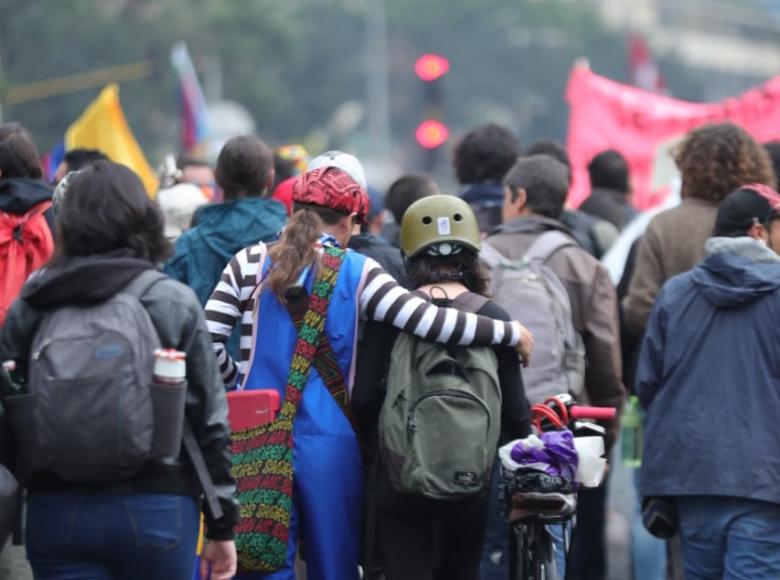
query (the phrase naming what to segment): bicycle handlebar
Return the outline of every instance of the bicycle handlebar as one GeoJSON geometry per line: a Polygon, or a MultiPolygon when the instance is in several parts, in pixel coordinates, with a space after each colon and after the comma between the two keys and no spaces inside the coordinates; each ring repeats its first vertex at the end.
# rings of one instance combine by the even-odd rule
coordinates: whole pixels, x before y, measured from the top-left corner
{"type": "Polygon", "coordinates": [[[617,410],[612,407],[592,407],[576,406],[577,405],[569,407],[569,414],[572,419],[610,420],[615,418],[617,414],[617,410]]]}

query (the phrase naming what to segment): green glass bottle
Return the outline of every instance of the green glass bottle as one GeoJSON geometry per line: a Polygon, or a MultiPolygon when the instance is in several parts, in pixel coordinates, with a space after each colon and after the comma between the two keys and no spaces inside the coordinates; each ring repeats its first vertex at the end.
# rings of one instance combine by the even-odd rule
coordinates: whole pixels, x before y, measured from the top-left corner
{"type": "Polygon", "coordinates": [[[637,396],[631,395],[626,402],[622,418],[622,427],[621,431],[622,445],[621,444],[623,463],[630,468],[638,468],[641,464],[642,457],[643,437],[642,412],[640,403],[637,396]]]}

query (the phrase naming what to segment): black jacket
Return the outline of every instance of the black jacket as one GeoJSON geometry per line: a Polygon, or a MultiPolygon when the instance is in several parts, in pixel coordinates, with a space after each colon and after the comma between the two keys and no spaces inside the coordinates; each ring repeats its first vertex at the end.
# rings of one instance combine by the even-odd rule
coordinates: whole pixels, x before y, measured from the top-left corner
{"type": "Polygon", "coordinates": [[[399,284],[405,288],[409,288],[409,285],[401,252],[398,248],[391,245],[382,238],[371,234],[359,234],[351,238],[348,247],[359,253],[369,257],[373,259],[381,265],[399,284]]]}
{"type": "MultiPolygon", "coordinates": [[[[0,179],[0,211],[15,215],[24,215],[37,205],[44,202],[51,201],[53,193],[52,188],[46,183],[40,180],[24,178],[10,178],[8,179],[0,179]]],[[[43,214],[54,238],[55,232],[53,212],[51,207],[43,214]]]]}
{"type": "MultiPolygon", "coordinates": [[[[159,335],[163,347],[186,352],[188,385],[186,415],[203,453],[224,512],[223,517],[216,521],[205,508],[208,538],[218,540],[230,539],[239,516],[235,497],[235,482],[230,473],[231,461],[226,395],[220,378],[200,303],[191,289],[171,278],[153,285],[141,298],[159,335]]],[[[67,304],[87,304],[105,300],[116,294],[143,271],[152,267],[151,263],[118,252],[111,255],[70,258],[62,265],[49,268],[27,282],[20,297],[10,309],[0,335],[0,360],[14,359],[25,365],[29,359],[33,337],[42,317],[48,310],[67,304]]],[[[59,480],[51,474],[37,474],[29,483],[30,491],[96,491],[115,493],[170,493],[199,496],[200,490],[194,470],[183,452],[175,465],[151,464],[129,480],[115,484],[96,486],[73,485],[59,480]]]]}
{"type": "Polygon", "coordinates": [[[591,194],[582,204],[579,209],[584,212],[595,217],[605,220],[613,224],[618,230],[622,230],[630,221],[638,215],[637,210],[630,205],[628,201],[628,194],[616,190],[608,189],[600,189],[598,188],[593,190],[591,194]]]}

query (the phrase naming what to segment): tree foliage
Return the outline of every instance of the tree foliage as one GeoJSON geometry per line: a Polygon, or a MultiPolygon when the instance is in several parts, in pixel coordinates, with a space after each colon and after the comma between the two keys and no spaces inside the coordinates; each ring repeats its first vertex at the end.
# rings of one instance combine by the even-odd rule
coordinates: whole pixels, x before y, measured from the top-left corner
{"type": "MultiPolygon", "coordinates": [[[[366,19],[377,0],[130,0],[1,0],[3,17],[0,21],[0,100],[8,87],[150,58],[155,64],[155,73],[147,79],[122,84],[122,101],[132,128],[152,157],[176,147],[178,117],[174,78],[167,60],[173,42],[185,39],[201,73],[208,59],[220,61],[225,98],[241,102],[255,117],[260,134],[272,143],[297,141],[314,129],[326,128],[335,110],[346,101],[366,101],[366,19]]],[[[387,0],[391,125],[395,142],[402,148],[412,147],[413,127],[420,121],[422,90],[413,73],[413,61],[424,52],[438,52],[451,60],[451,70],[445,79],[445,119],[456,134],[474,124],[491,120],[505,123],[518,132],[525,144],[540,136],[564,137],[566,123],[565,84],[574,59],[585,55],[597,72],[623,81],[626,75],[627,45],[624,36],[604,31],[588,3],[543,0],[387,0]]],[[[4,108],[4,117],[21,121],[31,129],[43,150],[52,147],[97,92],[97,88],[4,108]]],[[[673,92],[694,99],[700,96],[682,66],[672,66],[667,77],[673,92]]]]}

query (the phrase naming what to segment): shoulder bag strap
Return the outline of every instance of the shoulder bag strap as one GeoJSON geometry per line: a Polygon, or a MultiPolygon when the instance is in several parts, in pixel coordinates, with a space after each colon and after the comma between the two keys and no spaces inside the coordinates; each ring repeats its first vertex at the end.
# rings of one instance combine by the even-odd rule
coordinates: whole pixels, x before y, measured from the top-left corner
{"type": "Polygon", "coordinates": [[[328,309],[340,270],[347,252],[330,246],[323,249],[319,267],[302,321],[298,331],[298,337],[288,376],[285,398],[279,415],[280,419],[293,419],[301,402],[301,393],[305,386],[309,372],[316,356],[324,330],[328,309]]]}
{"type": "MultiPolygon", "coordinates": [[[[314,354],[313,365],[332,397],[351,423],[353,424],[348,395],[347,385],[334,351],[326,334],[321,332],[316,353],[314,354]]],[[[294,300],[284,303],[294,324],[299,332],[310,303],[310,297],[304,295],[300,300],[294,300]]]]}

